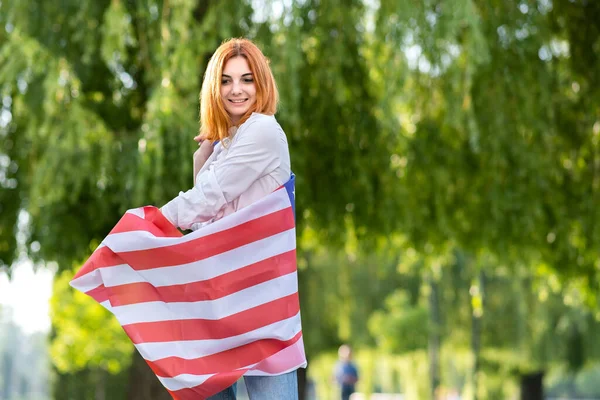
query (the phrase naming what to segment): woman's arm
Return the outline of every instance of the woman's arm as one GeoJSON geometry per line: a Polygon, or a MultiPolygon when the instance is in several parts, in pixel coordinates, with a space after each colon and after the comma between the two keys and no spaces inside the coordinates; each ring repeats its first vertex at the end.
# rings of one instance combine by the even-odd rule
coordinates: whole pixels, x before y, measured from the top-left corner
{"type": "Polygon", "coordinates": [[[196,177],[201,169],[208,159],[212,153],[214,148],[214,144],[207,140],[205,140],[200,143],[198,150],[196,150],[193,156],[193,184],[196,185],[196,177]]]}
{"type": "Polygon", "coordinates": [[[276,169],[280,163],[280,151],[282,145],[287,146],[285,135],[273,117],[260,116],[254,121],[248,121],[248,125],[239,131],[224,160],[213,164],[197,176],[194,187],[186,192],[180,192],[179,196],[167,203],[161,210],[167,219],[177,226],[183,229],[189,229],[195,223],[208,221],[215,216],[230,202],[237,198],[243,193],[258,179],[276,169]]]}

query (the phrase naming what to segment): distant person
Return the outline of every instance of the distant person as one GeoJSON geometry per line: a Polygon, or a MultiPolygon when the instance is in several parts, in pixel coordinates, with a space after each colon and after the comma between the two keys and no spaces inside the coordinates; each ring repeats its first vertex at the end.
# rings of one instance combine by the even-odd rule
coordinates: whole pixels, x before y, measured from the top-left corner
{"type": "Polygon", "coordinates": [[[356,366],[352,360],[352,351],[350,346],[343,344],[338,351],[339,360],[335,368],[335,378],[341,390],[341,400],[349,400],[351,394],[355,392],[355,386],[358,380],[358,371],[356,366]]]}

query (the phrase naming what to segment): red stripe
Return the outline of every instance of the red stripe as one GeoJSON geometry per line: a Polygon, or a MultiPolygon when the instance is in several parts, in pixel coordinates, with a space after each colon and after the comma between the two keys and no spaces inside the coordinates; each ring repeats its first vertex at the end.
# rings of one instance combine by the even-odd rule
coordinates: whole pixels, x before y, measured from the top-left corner
{"type": "Polygon", "coordinates": [[[147,282],[141,282],[109,287],[107,295],[112,306],[121,306],[131,304],[159,301],[168,303],[175,302],[192,302],[217,299],[250,287],[296,271],[296,251],[292,250],[208,280],[185,284],[156,287],[147,282]]]}
{"type": "Polygon", "coordinates": [[[161,342],[195,340],[218,339],[239,335],[294,316],[299,312],[298,294],[295,293],[217,320],[200,319],[176,320],[138,323],[122,325],[124,330],[135,344],[154,342],[161,342]]]}
{"type": "MultiPolygon", "coordinates": [[[[232,378],[232,372],[227,372],[216,374],[205,381],[201,384],[189,389],[183,389],[175,391],[169,391],[175,399],[186,400],[195,400],[199,398],[204,399],[217,393],[232,385],[232,381],[226,378],[231,378],[237,380],[241,375],[246,373],[250,369],[246,368],[237,371],[233,371],[234,376],[232,378]]],[[[288,350],[293,347],[296,347],[296,351],[303,346],[300,339],[285,349],[281,352],[277,353],[272,356],[262,360],[251,368],[254,371],[258,370],[266,372],[270,374],[277,374],[299,365],[306,361],[304,354],[299,355],[300,359],[296,359],[292,356],[287,365],[279,365],[276,371],[270,363],[271,358],[276,357],[281,357],[284,351],[288,350]]]]}
{"type": "Polygon", "coordinates": [[[184,235],[161,213],[159,209],[153,206],[145,206],[144,209],[145,215],[145,219],[150,221],[169,237],[180,237],[184,235]]]}
{"type": "Polygon", "coordinates": [[[172,396],[174,400],[203,400],[215,394],[216,394],[232,385],[248,370],[246,369],[229,372],[225,372],[214,375],[209,378],[202,384],[192,388],[181,389],[176,391],[167,390],[172,396]]]}
{"type": "Polygon", "coordinates": [[[76,279],[82,276],[92,272],[97,269],[103,267],[109,267],[124,264],[124,262],[122,258],[107,247],[103,246],[104,247],[97,248],[76,274],[73,279],[76,279]]]}
{"type": "Polygon", "coordinates": [[[183,235],[172,225],[168,221],[156,208],[150,207],[145,207],[146,217],[142,218],[135,214],[129,213],[124,214],[115,226],[110,232],[110,234],[114,234],[135,231],[145,231],[150,233],[156,237],[179,237],[183,235]]]}
{"type": "Polygon", "coordinates": [[[287,208],[247,222],[226,230],[222,231],[187,242],[159,248],[124,252],[118,254],[135,270],[143,270],[169,266],[186,264],[211,257],[294,228],[294,216],[291,208],[287,208]]]}
{"type": "Polygon", "coordinates": [[[88,295],[93,298],[93,299],[99,303],[101,303],[109,299],[109,294],[105,286],[103,284],[98,287],[87,292],[85,293],[88,295]]]}
{"type": "Polygon", "coordinates": [[[173,377],[182,374],[200,375],[217,373],[245,367],[245,366],[257,363],[286,348],[293,344],[302,337],[302,333],[298,332],[293,338],[286,341],[274,339],[264,339],[208,356],[194,359],[185,359],[178,357],[170,357],[155,361],[146,361],[157,376],[164,377],[173,377]]]}
{"type": "MultiPolygon", "coordinates": [[[[146,231],[157,237],[181,237],[182,233],[164,217],[158,208],[150,206],[144,206],[145,220],[136,215],[131,213],[126,213],[111,231],[110,234],[134,231],[146,231]]],[[[105,246],[96,250],[78,271],[73,279],[78,278],[98,268],[108,267],[123,264],[124,262],[121,257],[105,246]]]]}

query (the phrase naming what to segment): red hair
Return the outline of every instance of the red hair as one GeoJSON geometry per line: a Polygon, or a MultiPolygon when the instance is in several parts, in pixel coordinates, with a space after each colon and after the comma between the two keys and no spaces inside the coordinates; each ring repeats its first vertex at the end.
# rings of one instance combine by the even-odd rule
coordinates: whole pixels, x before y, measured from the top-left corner
{"type": "Polygon", "coordinates": [[[255,44],[247,39],[236,38],[226,41],[218,47],[209,62],[205,73],[200,96],[200,133],[208,140],[221,140],[228,136],[229,128],[233,125],[229,115],[223,105],[221,97],[221,85],[223,69],[228,60],[235,57],[244,57],[247,61],[253,76],[256,87],[256,101],[240,120],[239,124],[245,122],[253,112],[270,115],[274,115],[277,109],[278,93],[274,77],[269,66],[269,61],[255,44]]]}

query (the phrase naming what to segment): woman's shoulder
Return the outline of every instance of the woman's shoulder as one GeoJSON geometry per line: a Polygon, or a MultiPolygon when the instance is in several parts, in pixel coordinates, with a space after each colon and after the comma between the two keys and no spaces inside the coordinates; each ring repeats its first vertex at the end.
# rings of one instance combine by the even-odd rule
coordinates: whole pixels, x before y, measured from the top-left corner
{"type": "Polygon", "coordinates": [[[248,128],[252,126],[257,127],[271,127],[281,129],[281,128],[274,115],[271,115],[254,112],[239,128],[248,128]]]}
{"type": "Polygon", "coordinates": [[[239,128],[236,135],[249,135],[264,138],[274,138],[282,135],[285,136],[284,132],[274,115],[270,115],[258,113],[253,113],[239,128]]]}

